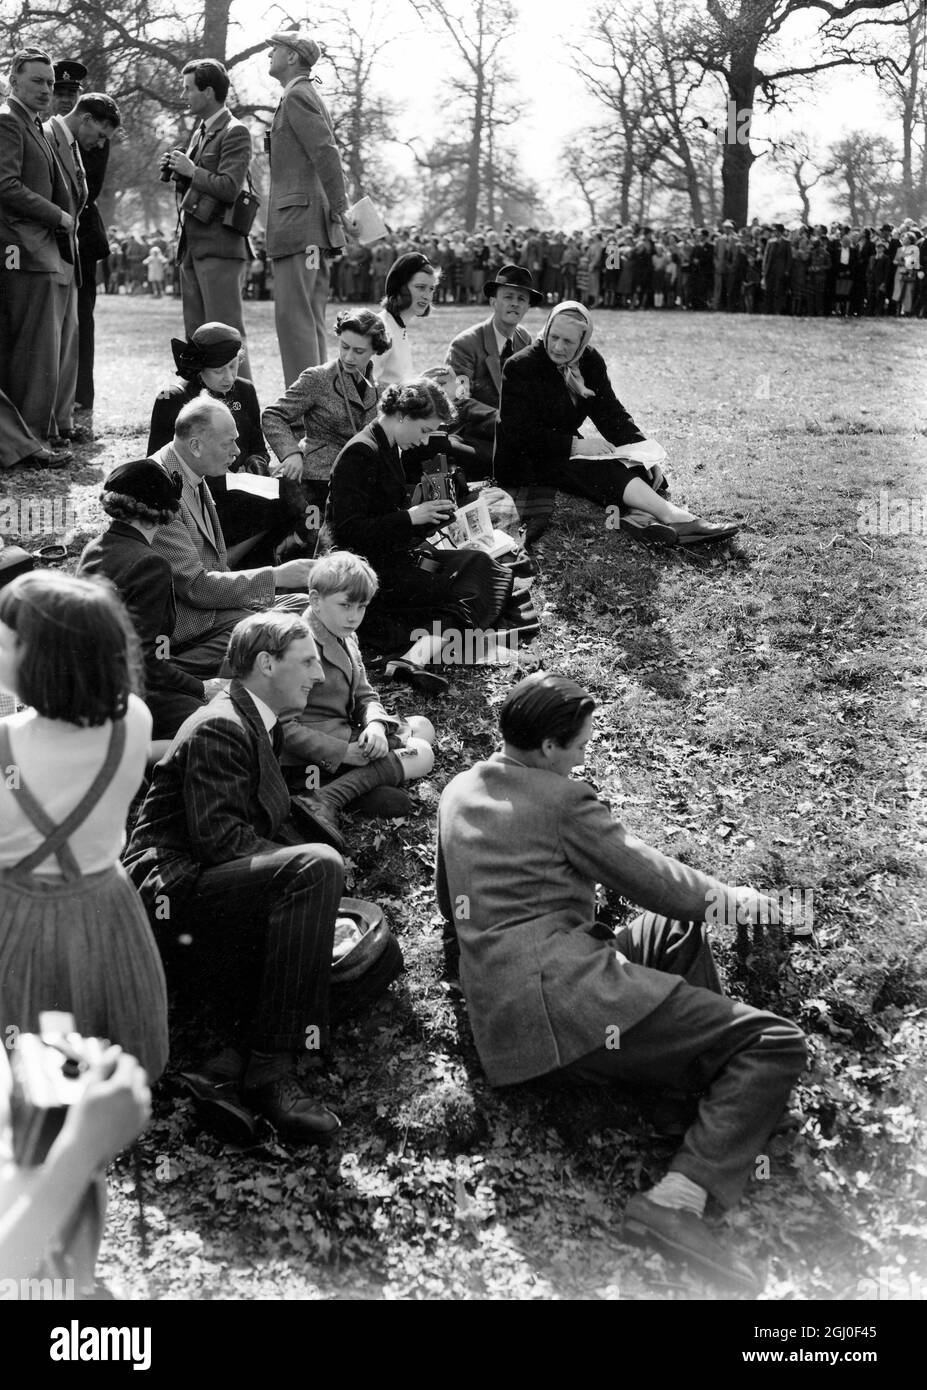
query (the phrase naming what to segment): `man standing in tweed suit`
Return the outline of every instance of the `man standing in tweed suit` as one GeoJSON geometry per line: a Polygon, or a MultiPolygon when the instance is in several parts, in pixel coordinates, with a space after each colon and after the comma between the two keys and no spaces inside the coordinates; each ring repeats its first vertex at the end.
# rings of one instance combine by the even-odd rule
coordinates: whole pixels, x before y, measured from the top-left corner
{"type": "MultiPolygon", "coordinates": [[[[248,248],[247,237],[223,225],[223,219],[246,184],[252,150],[250,131],[225,105],[230,83],[225,67],[214,59],[198,59],[187,63],[181,72],[188,112],[199,122],[187,152],[177,149],[161,157],[162,176],[168,171],[176,182],[181,201],[182,230],[176,258],[179,266],[185,330],[188,338],[207,321],[232,325],[245,338],[241,293],[248,248]]],[[[251,378],[247,358],[243,359],[241,375],[251,378]]]]}
{"type": "Polygon", "coordinates": [[[322,53],[316,41],[294,30],[271,35],[269,73],[283,86],[283,94],[264,144],[270,155],[270,188],[266,228],[266,253],[273,262],[275,319],[286,386],[292,384],[304,369],[326,360],[325,311],[329,285],[329,271],[325,251],[345,245],[343,220],[347,205],[344,176],[329,114],[314,86],[310,71],[322,53]]]}
{"type": "Polygon", "coordinates": [[[179,516],[156,532],[151,546],[168,561],[173,575],[177,612],[170,657],[183,670],[204,680],[219,674],[231,631],[244,616],[272,608],[302,612],[307,602],[306,592],[313,561],[298,558],[275,566],[236,571],[229,570],[227,552],[219,518],[204,478],[224,475],[237,456],[237,428],[231,411],[221,402],[204,395],[186,405],[178,414],[173,441],[152,455],[155,462],[182,482],[179,516]],[[277,598],[277,588],[303,591],[277,598]]]}

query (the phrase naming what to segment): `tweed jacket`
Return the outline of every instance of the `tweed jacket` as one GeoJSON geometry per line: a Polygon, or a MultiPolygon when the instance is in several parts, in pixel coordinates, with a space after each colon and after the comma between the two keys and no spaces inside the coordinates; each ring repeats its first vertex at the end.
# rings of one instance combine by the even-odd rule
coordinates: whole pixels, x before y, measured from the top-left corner
{"type": "Polygon", "coordinates": [[[569,459],[573,442],[583,422],[589,417],[605,439],[616,446],[639,442],[645,438],[612,390],[604,358],[592,347],[586,347],[577,364],[587,387],[595,393],[593,397],[576,399],[570,393],[562,375],[538,338],[531,346],[509,358],[503,369],[503,382],[494,453],[494,473],[499,486],[557,486],[557,467],[569,459]]]}
{"type": "Polygon", "coordinates": [[[344,246],[346,239],[340,227],[330,225],[328,212],[344,213],[348,207],[341,159],[336,145],[330,116],[310,76],[297,79],[284,93],[275,113],[268,137],[270,157],[270,187],[266,223],[266,252],[271,259],[305,252],[308,246],[327,247],[344,246]]]}
{"type": "MultiPolygon", "coordinates": [[[[466,376],[469,380],[469,397],[455,401],[459,422],[459,433],[465,440],[470,437],[493,441],[502,385],[502,365],[491,318],[457,335],[450,344],[448,361],[454,376],[466,376]]],[[[528,332],[519,326],[513,334],[513,354],[531,345],[532,340],[528,332]]]]}
{"type": "Polygon", "coordinates": [[[301,844],[304,840],[290,820],[290,796],[259,711],[241,681],[233,680],[228,689],[186,719],[157,766],[122,861],[153,918],[161,895],[166,895],[172,909],[179,907],[192,891],[202,869],[273,851],[281,845],[301,844]]]}
{"type": "Polygon", "coordinates": [[[66,260],[58,279],[62,283],[69,283],[73,280],[78,286],[81,282],[81,275],[77,225],[79,217],[86,204],[88,194],[86,176],[81,159],[81,172],[77,169],[71,147],[71,140],[62,129],[60,122],[54,118],[43,123],[43,131],[64,173],[69,202],[69,209],[76,224],[69,234],[71,262],[66,260]]]}
{"type": "Polygon", "coordinates": [[[439,803],[436,885],[439,908],[456,929],[461,951],[460,970],[476,1046],[491,1085],[521,1082],[561,1067],[606,1044],[611,1027],[626,1031],[654,1011],[681,982],[681,978],[629,962],[595,927],[595,885],[601,882],[642,908],[677,919],[703,921],[729,890],[715,879],[652,849],[615,820],[587,783],[529,767],[499,752],[450,781],[439,803]]]}
{"type": "Polygon", "coordinates": [[[267,441],[280,461],[293,453],[302,452],[304,460],[303,478],[327,481],[336,458],[347,442],[375,419],[379,391],[373,381],[370,366],[365,386],[351,371],[339,371],[340,363],[336,360],[305,369],[280,399],[264,409],[261,419],[267,441]],[[296,427],[303,431],[303,439],[297,436],[296,427]]]}
{"type": "Polygon", "coordinates": [[[182,670],[160,652],[159,640],[172,635],[176,619],[176,609],[170,568],[163,556],[154,551],[145,537],[132,524],[114,519],[106,531],[88,543],[80,557],[77,570],[78,576],[103,575],[114,583],[127,607],[142,648],[147,691],[175,690],[199,700],[205,700],[203,683],[182,670]]]}
{"type": "MultiPolygon", "coordinates": [[[[272,605],[275,591],[273,571],[270,567],[230,572],[221,526],[212,498],[207,487],[205,508],[212,525],[212,537],[204,525],[194,489],[184,475],[179,514],[169,523],[159,528],[153,539],[152,548],[166,559],[173,574],[177,611],[174,635],[175,646],[190,645],[212,632],[221,621],[221,610],[266,609],[272,605]]],[[[169,443],[151,457],[169,473],[182,472],[181,460],[169,443]]]]}
{"type": "Polygon", "coordinates": [[[400,723],[384,709],[375,690],[369,685],[357,638],[352,633],[343,644],[310,610],[308,618],[325,674],[324,680],[314,685],[302,714],[283,720],[284,750],[282,761],[285,765],[314,764],[331,776],[339,771],[349,744],[369,724],[375,721],[382,723],[387,733],[400,723]]]}
{"type": "Polygon", "coordinates": [[[239,233],[223,226],[222,219],[245,185],[252,155],[251,135],[244,123],[234,117],[228,108],[224,108],[210,128],[195,161],[195,167],[191,178],[176,180],[177,192],[182,195],[182,234],[177,256],[179,263],[187,248],[194,259],[213,257],[243,261],[249,256],[247,239],[239,233]],[[208,222],[198,220],[193,211],[213,216],[208,222]]]}
{"type": "Polygon", "coordinates": [[[46,139],[21,105],[16,101],[0,104],[0,264],[5,264],[13,247],[18,253],[18,269],[24,272],[49,272],[60,276],[66,263],[59,250],[55,230],[61,228],[61,212],[71,212],[71,200],[63,171],[46,139]]]}

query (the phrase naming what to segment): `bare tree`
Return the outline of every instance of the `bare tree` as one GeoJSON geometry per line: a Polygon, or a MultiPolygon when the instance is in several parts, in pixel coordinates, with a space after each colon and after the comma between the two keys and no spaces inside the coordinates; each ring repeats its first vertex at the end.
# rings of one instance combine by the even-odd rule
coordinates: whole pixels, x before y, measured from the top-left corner
{"type": "Polygon", "coordinates": [[[897,160],[897,152],[887,137],[856,129],[830,147],[829,155],[834,171],[829,179],[838,192],[838,197],[846,209],[852,224],[859,225],[863,223],[876,224],[894,202],[895,190],[891,175],[892,166],[897,160]]]}
{"type": "Polygon", "coordinates": [[[501,64],[506,44],[516,35],[517,13],[512,0],[410,0],[413,9],[424,22],[437,26],[447,37],[461,64],[461,75],[449,78],[448,87],[467,104],[467,140],[460,145],[464,171],[462,214],[466,230],[473,230],[476,225],[484,182],[485,161],[491,126],[490,111],[496,128],[510,117],[504,101],[507,78],[501,64]]]}
{"type": "Polygon", "coordinates": [[[922,0],[906,0],[907,19],[883,61],[876,66],[887,96],[889,108],[901,121],[901,210],[903,214],[923,218],[927,213],[927,7],[922,0]]]}
{"type": "Polygon", "coordinates": [[[728,102],[722,165],[723,214],[740,226],[747,221],[750,171],[755,158],[750,141],[750,126],[757,93],[769,108],[782,101],[792,82],[836,67],[868,65],[874,68],[879,63],[885,35],[906,24],[907,0],[732,0],[704,0],[707,19],[697,12],[680,37],[682,51],[706,70],[723,78],[728,102]],[[768,65],[762,50],[770,51],[792,17],[804,11],[821,17],[817,33],[820,50],[811,60],[768,65]]]}
{"type": "Polygon", "coordinates": [[[811,225],[810,191],[822,181],[834,174],[836,166],[833,162],[820,159],[812,149],[806,134],[796,131],[783,137],[772,150],[772,160],[776,167],[790,175],[794,182],[800,198],[802,222],[806,225],[811,225]]]}

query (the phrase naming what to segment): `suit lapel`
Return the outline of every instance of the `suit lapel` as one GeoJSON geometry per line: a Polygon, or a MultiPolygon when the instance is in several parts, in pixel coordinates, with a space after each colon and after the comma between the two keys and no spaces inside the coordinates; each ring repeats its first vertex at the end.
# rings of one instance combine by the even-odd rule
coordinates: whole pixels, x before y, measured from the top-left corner
{"type": "Polygon", "coordinates": [[[64,138],[58,124],[53,120],[49,120],[43,128],[48,142],[56,157],[68,182],[75,207],[79,213],[82,204],[83,196],[83,188],[75,166],[72,151],[69,144],[64,138]]]}
{"type": "Polygon", "coordinates": [[[258,754],[259,774],[257,793],[259,802],[269,817],[271,834],[275,834],[280,825],[290,812],[290,797],[272,747],[271,738],[252,699],[240,681],[233,679],[228,690],[228,697],[246,728],[251,734],[258,754]]]}
{"type": "Polygon", "coordinates": [[[497,391],[501,395],[502,383],[502,370],[499,352],[491,319],[482,325],[483,339],[487,365],[489,372],[497,391]]]}
{"type": "Polygon", "coordinates": [[[312,633],[326,660],[338,668],[348,679],[349,683],[353,688],[354,674],[354,666],[347,651],[333,634],[312,614],[309,620],[312,633]]]}
{"type": "Polygon", "coordinates": [[[207,486],[205,490],[206,498],[205,509],[215,533],[211,535],[202,518],[198,497],[195,489],[189,482],[181,466],[182,462],[175,452],[172,444],[167,444],[152,457],[158,463],[170,474],[176,471],[182,478],[181,504],[203,538],[224,566],[227,558],[220,525],[212,497],[207,486]]]}
{"type": "Polygon", "coordinates": [[[8,104],[8,109],[19,118],[26,129],[30,137],[41,150],[50,167],[54,172],[56,165],[55,157],[47,138],[44,133],[44,128],[40,131],[27,111],[18,102],[10,100],[8,104]]]}

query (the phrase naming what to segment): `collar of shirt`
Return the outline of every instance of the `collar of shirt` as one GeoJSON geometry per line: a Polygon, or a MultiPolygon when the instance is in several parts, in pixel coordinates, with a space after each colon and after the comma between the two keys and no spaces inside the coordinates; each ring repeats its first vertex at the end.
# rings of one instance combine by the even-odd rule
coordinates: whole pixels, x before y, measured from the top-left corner
{"type": "Polygon", "coordinates": [[[493,323],[493,331],[495,335],[497,346],[500,356],[504,347],[507,342],[511,341],[514,352],[514,332],[511,339],[507,339],[504,335],[500,333],[493,323]]]}
{"type": "Polygon", "coordinates": [[[9,93],[6,99],[9,103],[14,103],[20,106],[22,110],[26,112],[28,118],[34,125],[37,121],[40,126],[42,122],[41,116],[37,113],[32,111],[17,97],[13,93],[9,93]]]}
{"type": "Polygon", "coordinates": [[[309,72],[303,72],[293,78],[284,86],[283,91],[284,95],[292,89],[297,82],[309,77],[309,72]]]}
{"type": "Polygon", "coordinates": [[[183,480],[187,483],[196,491],[201,483],[205,479],[193,471],[177,452],[176,457],[181,473],[183,480]]]}
{"type": "Polygon", "coordinates": [[[208,134],[219,118],[225,114],[227,108],[223,106],[209,118],[202,122],[206,134],[208,134]]]}
{"type": "Polygon", "coordinates": [[[248,689],[249,696],[254,703],[263,724],[269,734],[278,721],[278,718],[275,712],[261,699],[252,690],[248,689]]]}

